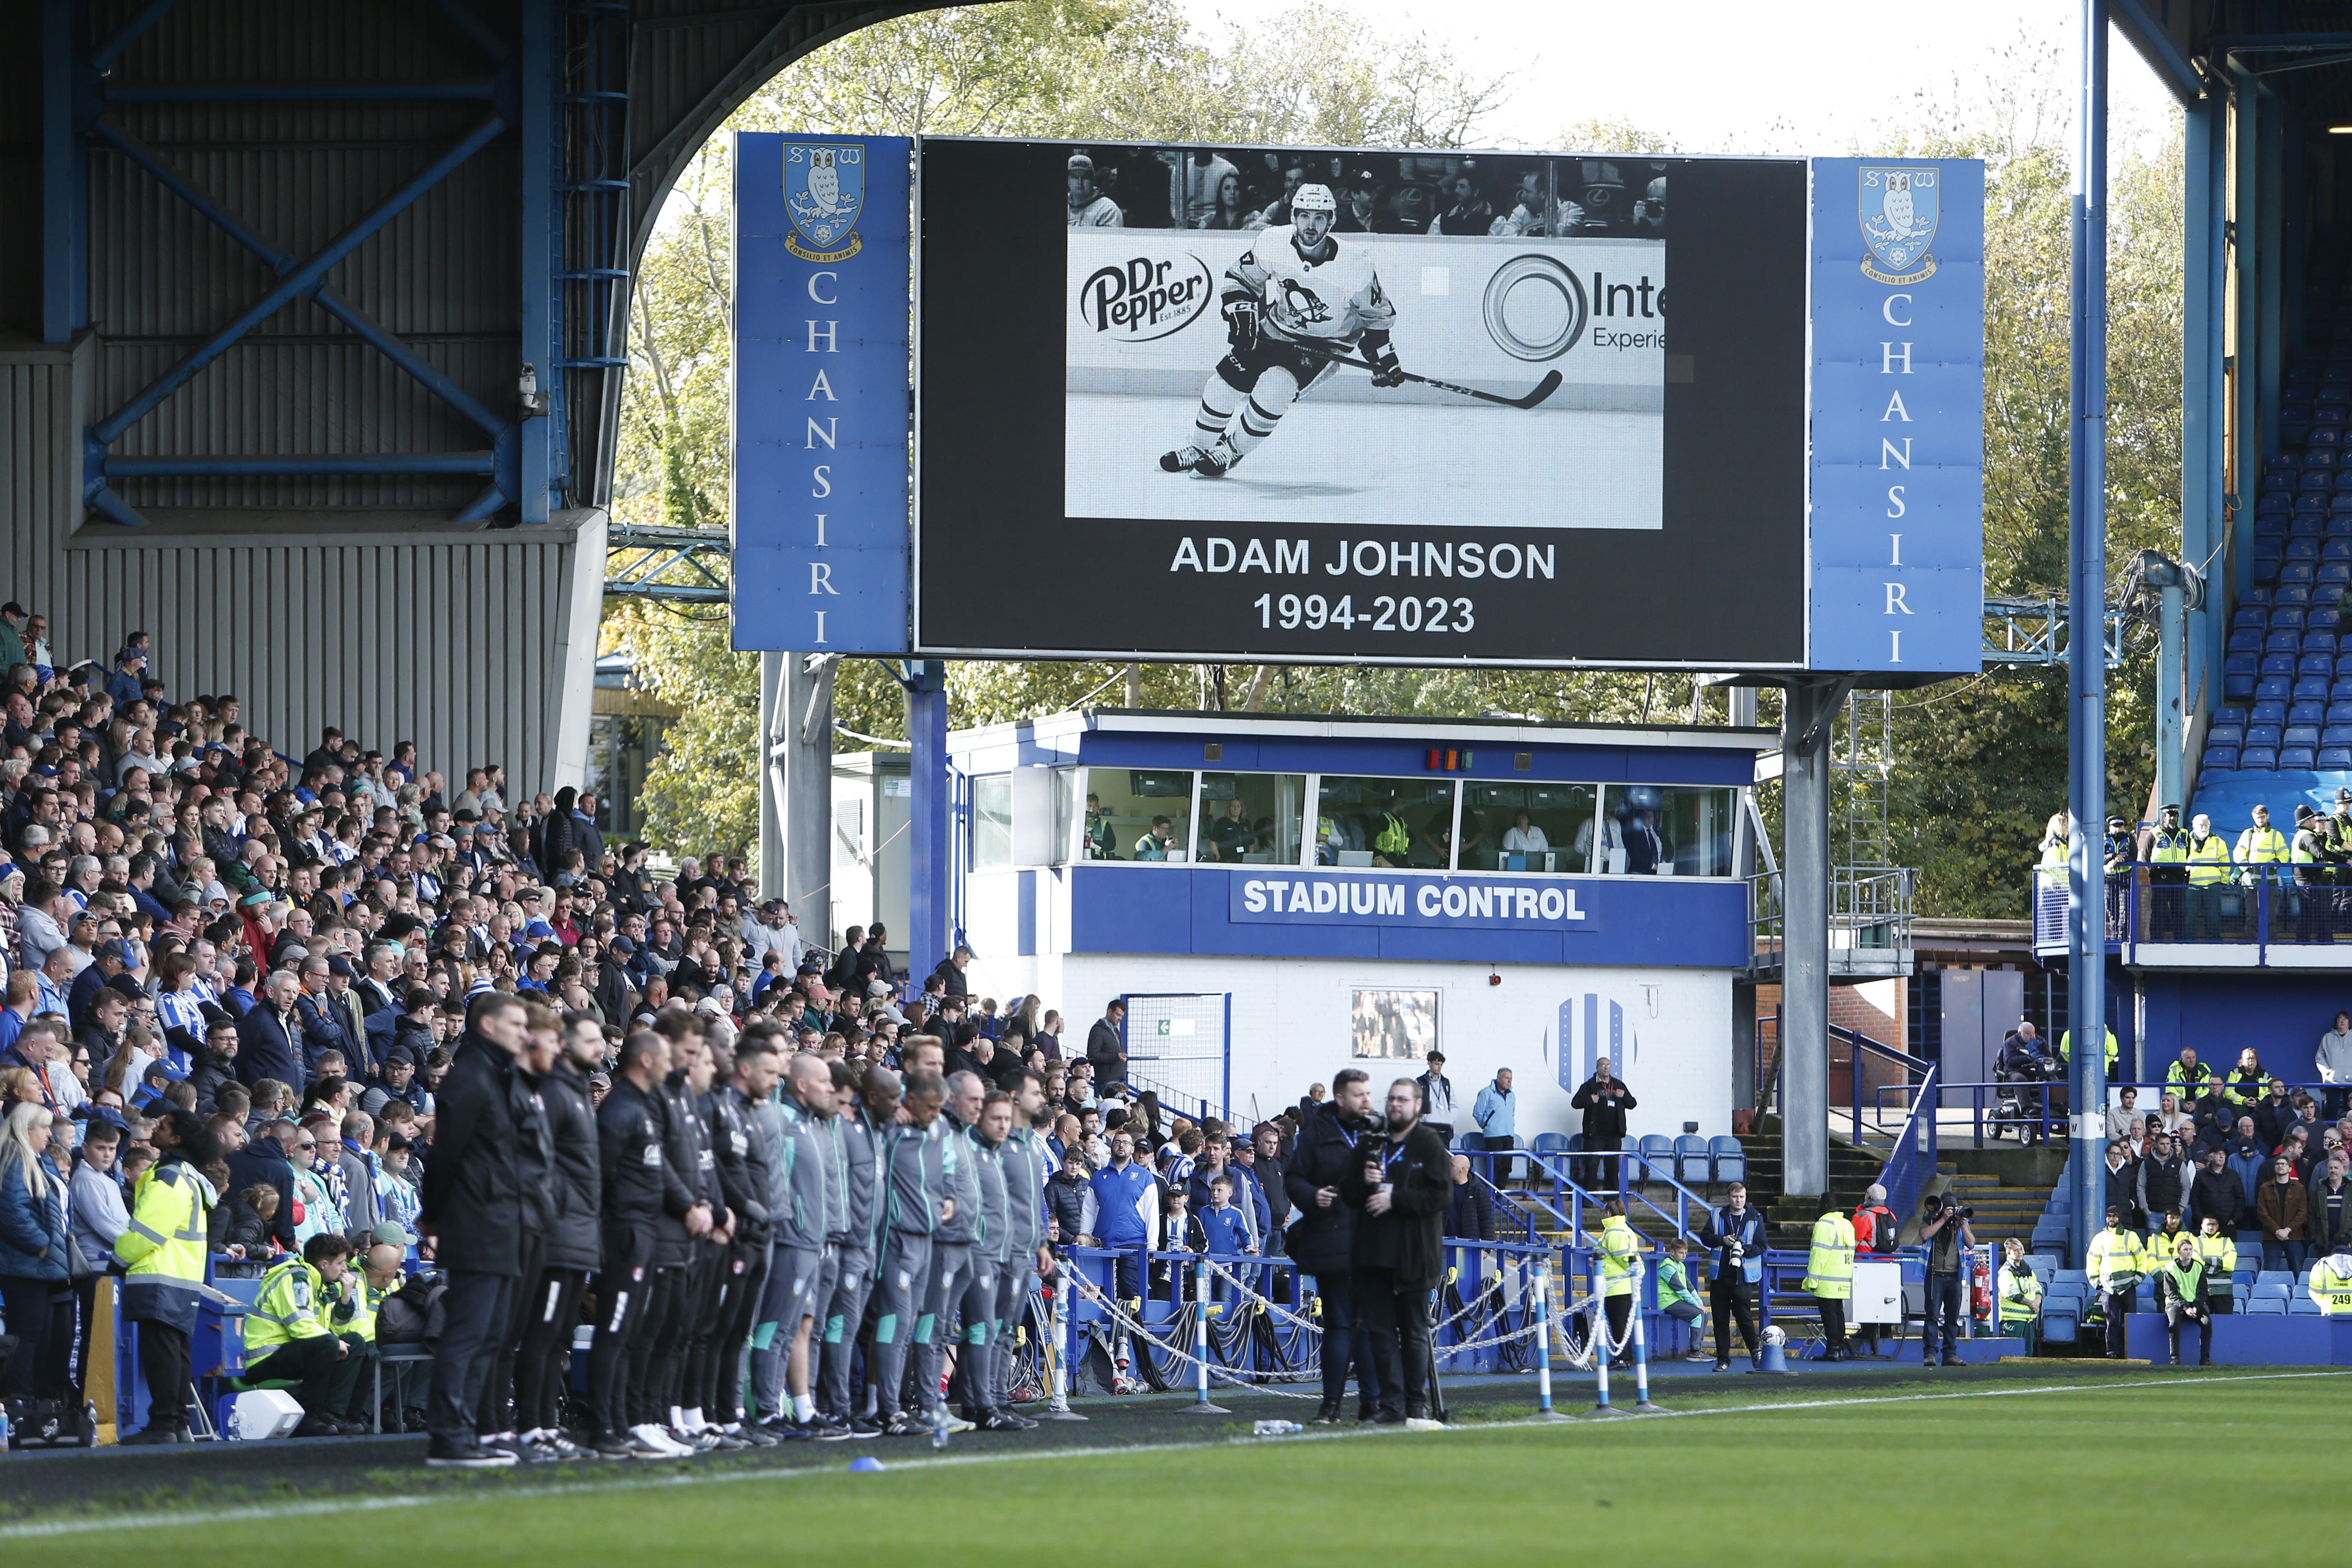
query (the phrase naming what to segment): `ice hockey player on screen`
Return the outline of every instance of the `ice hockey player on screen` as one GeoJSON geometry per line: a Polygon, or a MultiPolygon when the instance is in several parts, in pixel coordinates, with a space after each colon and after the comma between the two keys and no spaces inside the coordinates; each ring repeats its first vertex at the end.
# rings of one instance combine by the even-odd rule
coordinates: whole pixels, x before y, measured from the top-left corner
{"type": "Polygon", "coordinates": [[[1307,183],[1291,198],[1292,223],[1265,229],[1226,271],[1220,300],[1231,347],[1208,376],[1195,416],[1196,440],[1160,458],[1161,469],[1220,479],[1271,434],[1293,401],[1335,371],[1330,356],[1360,348],[1374,366],[1373,385],[1392,388],[1404,379],[1389,334],[1396,316],[1361,241],[1342,242],[1331,233],[1338,205],[1328,186],[1307,183]]]}

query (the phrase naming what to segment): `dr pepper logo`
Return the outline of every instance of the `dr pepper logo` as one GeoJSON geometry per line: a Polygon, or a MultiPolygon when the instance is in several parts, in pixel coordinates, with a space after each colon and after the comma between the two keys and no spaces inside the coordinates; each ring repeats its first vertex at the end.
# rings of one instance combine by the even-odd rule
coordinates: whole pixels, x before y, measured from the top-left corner
{"type": "Polygon", "coordinates": [[[1078,306],[1083,320],[1097,332],[1114,332],[1121,342],[1145,342],[1174,334],[1204,312],[1214,295],[1214,280],[1209,266],[1196,256],[1188,256],[1176,261],[1140,257],[1098,268],[1080,286],[1078,306]]]}

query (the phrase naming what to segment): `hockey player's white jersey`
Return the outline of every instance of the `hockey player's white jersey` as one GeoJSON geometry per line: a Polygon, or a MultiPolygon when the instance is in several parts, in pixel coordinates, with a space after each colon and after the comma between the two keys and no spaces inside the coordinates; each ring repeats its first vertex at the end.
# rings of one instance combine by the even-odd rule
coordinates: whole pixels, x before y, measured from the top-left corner
{"type": "Polygon", "coordinates": [[[1311,260],[1300,255],[1294,226],[1282,225],[1262,231],[1250,248],[1225,271],[1224,297],[1249,296],[1263,301],[1265,321],[1273,336],[1351,344],[1367,330],[1387,331],[1392,326],[1395,313],[1381,287],[1369,253],[1354,237],[1329,236],[1321,248],[1324,259],[1311,260]]]}

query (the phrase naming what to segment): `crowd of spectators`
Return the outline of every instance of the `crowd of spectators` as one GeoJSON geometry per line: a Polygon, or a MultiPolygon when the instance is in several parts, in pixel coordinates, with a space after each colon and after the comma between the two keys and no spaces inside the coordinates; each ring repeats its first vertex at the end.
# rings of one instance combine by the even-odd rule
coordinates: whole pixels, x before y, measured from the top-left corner
{"type": "MultiPolygon", "coordinates": [[[[165,682],[136,632],[108,664],[54,664],[42,619],[0,605],[7,724],[0,751],[0,1303],[16,1346],[0,1373],[0,1396],[79,1405],[96,1289],[122,1274],[152,1403],[136,1441],[184,1440],[194,1282],[252,1279],[244,1329],[248,1370],[297,1386],[309,1435],[389,1428],[458,1426],[460,1458],[495,1463],[478,1433],[562,1458],[542,1361],[572,1337],[500,1331],[504,1311],[472,1311],[469,1279],[542,1269],[579,1322],[584,1285],[608,1292],[614,1194],[611,1111],[670,1095],[725,1173],[730,1127],[782,1149],[774,1107],[811,1115],[830,1076],[845,1107],[939,1079],[955,1128],[1000,1101],[1029,1112],[1037,1140],[1041,1242],[1123,1248],[1123,1289],[1155,1249],[1281,1256],[1301,1197],[1285,1165],[1318,1119],[1338,1124],[1324,1091],[1249,1127],[1175,1115],[1128,1078],[1116,1003],[1066,1054],[1062,1016],[1034,995],[1004,1004],[971,993],[962,948],[918,981],[897,971],[883,928],[850,929],[837,952],[811,943],[784,903],[754,898],[741,860],[713,853],[657,873],[647,845],[607,840],[592,794],[521,794],[495,763],[445,776],[404,742],[380,752],[331,727],[299,757],[244,728],[238,698],[165,682]],[[416,1380],[390,1379],[385,1407],[373,1408],[354,1371],[385,1325],[431,1299],[441,1356],[470,1369],[422,1409],[416,1380]],[[602,1138],[608,1180],[580,1244],[568,1244],[565,1152],[602,1138]],[[590,1129],[536,1144],[572,1074],[590,1129]],[[636,1089],[654,1041],[663,1042],[656,1091],[636,1089]],[[404,1280],[441,1279],[446,1293],[412,1300],[404,1280]]],[[[644,1455],[831,1434],[780,1365],[753,1364],[762,1407],[727,1421],[719,1373],[763,1304],[738,1300],[709,1323],[678,1313],[670,1387],[712,1388],[706,1410],[656,1402],[644,1455]]],[[[1491,1238],[1492,1202],[1441,1162],[1431,1224],[1491,1238]]],[[[756,1235],[757,1201],[730,1197],[690,1238],[756,1235]]],[[[1374,1190],[1349,1173],[1351,1205],[1374,1190]]]]}
{"type": "Polygon", "coordinates": [[[1339,202],[1335,232],[1460,236],[1663,237],[1666,221],[1667,163],[1636,156],[1566,157],[1427,152],[1401,153],[1324,153],[1258,148],[1146,148],[1109,146],[1075,151],[1066,161],[1069,226],[1255,230],[1290,223],[1290,197],[1303,184],[1325,184],[1339,202]]]}

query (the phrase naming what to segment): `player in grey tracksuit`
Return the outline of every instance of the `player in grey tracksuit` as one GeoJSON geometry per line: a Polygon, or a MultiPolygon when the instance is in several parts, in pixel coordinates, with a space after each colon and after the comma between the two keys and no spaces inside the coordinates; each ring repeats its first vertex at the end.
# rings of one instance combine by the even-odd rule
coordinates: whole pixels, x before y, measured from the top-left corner
{"type": "Polygon", "coordinates": [[[789,1415],[780,1397],[795,1346],[825,1310],[832,1298],[837,1257],[829,1240],[834,1229],[835,1182],[830,1170],[833,1140],[825,1130],[832,1100],[829,1068],[814,1058],[794,1058],[776,1098],[761,1108],[761,1131],[771,1141],[769,1210],[773,1226],[774,1255],[756,1338],[767,1341],[755,1362],[755,1384],[764,1419],[779,1436],[847,1437],[847,1428],[815,1423],[814,1403],[803,1407],[811,1380],[805,1355],[789,1415]]]}
{"type": "Polygon", "coordinates": [[[1022,1322],[1034,1277],[1037,1248],[1043,1236],[1043,1190],[1045,1178],[1045,1146],[1024,1109],[1024,1100],[1034,1097],[1042,1109],[1043,1085],[1036,1085],[1033,1095],[1016,1092],[1012,1128],[1000,1153],[1007,1194],[1006,1263],[999,1277],[996,1318],[999,1329],[992,1362],[991,1403],[993,1408],[1024,1426],[1034,1425],[1013,1411],[1013,1338],[1022,1322]]]}
{"type": "Polygon", "coordinates": [[[953,1383],[959,1416],[986,1430],[1014,1429],[1026,1424],[997,1419],[992,1394],[992,1363],[1001,1335],[998,1292],[1008,1262],[1007,1188],[1002,1160],[1003,1135],[1010,1131],[1010,1098],[1000,1092],[987,1095],[978,1120],[961,1133],[973,1165],[980,1195],[980,1214],[968,1279],[960,1301],[962,1324],[953,1383]]]}
{"type": "Polygon", "coordinates": [[[844,1111],[825,1124],[835,1144],[828,1169],[835,1174],[839,1200],[840,1226],[836,1234],[837,1281],[822,1325],[823,1344],[817,1401],[821,1412],[831,1421],[851,1425],[860,1436],[872,1434],[854,1410],[851,1374],[866,1304],[874,1288],[879,1229],[885,1212],[877,1186],[900,1091],[896,1075],[878,1068],[869,1072],[857,1102],[844,1100],[844,1111]]]}
{"type": "Polygon", "coordinates": [[[873,1303],[875,1324],[871,1364],[883,1434],[900,1436],[926,1429],[927,1423],[902,1411],[900,1395],[909,1351],[929,1341],[934,1324],[925,1310],[931,1282],[935,1233],[955,1210],[947,1190],[948,1129],[940,1117],[945,1087],[935,1072],[910,1074],[904,1100],[905,1121],[892,1127],[885,1152],[881,1253],[877,1260],[873,1303]]]}
{"type": "Polygon", "coordinates": [[[940,1378],[955,1318],[973,1272],[983,1215],[978,1165],[968,1130],[978,1119],[985,1091],[977,1074],[960,1072],[950,1076],[948,1102],[940,1124],[944,1133],[944,1195],[952,1203],[952,1211],[934,1233],[928,1289],[922,1310],[931,1331],[919,1339],[915,1354],[917,1384],[927,1411],[941,1405],[940,1378]]]}

